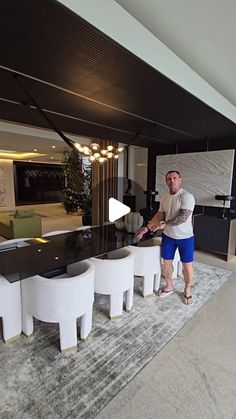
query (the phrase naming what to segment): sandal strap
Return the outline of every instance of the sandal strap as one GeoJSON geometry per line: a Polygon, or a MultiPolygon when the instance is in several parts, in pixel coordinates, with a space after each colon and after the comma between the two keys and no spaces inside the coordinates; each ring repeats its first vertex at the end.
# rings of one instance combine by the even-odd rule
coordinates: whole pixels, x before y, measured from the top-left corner
{"type": "Polygon", "coordinates": [[[192,298],[192,295],[187,296],[187,295],[184,294],[184,297],[188,300],[192,298]]]}

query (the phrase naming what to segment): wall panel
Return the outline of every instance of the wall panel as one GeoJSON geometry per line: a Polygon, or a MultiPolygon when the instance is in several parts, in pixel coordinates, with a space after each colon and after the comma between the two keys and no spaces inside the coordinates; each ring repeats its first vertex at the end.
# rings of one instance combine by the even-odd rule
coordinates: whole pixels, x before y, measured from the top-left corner
{"type": "MultiPolygon", "coordinates": [[[[221,150],[217,151],[188,153],[157,156],[156,161],[156,189],[159,193],[157,200],[167,191],[165,180],[165,174],[170,170],[178,170],[181,172],[183,180],[183,188],[187,190],[193,194],[198,205],[222,207],[222,201],[215,200],[215,195],[230,195],[231,193],[235,150],[221,150]]],[[[230,207],[230,203],[226,203],[226,207],[230,207]]]]}

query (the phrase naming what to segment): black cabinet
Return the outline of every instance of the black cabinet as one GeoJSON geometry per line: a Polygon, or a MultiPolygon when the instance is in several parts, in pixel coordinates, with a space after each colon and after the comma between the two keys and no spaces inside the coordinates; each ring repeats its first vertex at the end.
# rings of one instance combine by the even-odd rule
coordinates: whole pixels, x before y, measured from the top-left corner
{"type": "Polygon", "coordinates": [[[236,219],[227,219],[219,218],[211,216],[203,215],[195,215],[194,220],[195,248],[198,249],[216,253],[223,259],[227,261],[234,257],[236,248],[236,219]]]}

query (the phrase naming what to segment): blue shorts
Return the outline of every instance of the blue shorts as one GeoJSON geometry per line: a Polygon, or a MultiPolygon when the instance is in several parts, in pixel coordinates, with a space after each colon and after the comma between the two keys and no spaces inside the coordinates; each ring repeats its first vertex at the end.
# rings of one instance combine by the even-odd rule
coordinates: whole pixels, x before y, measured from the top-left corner
{"type": "Polygon", "coordinates": [[[175,239],[163,234],[162,236],[161,257],[166,260],[173,260],[174,258],[175,252],[178,247],[181,262],[186,263],[188,263],[193,262],[194,258],[194,236],[184,239],[175,239]]]}

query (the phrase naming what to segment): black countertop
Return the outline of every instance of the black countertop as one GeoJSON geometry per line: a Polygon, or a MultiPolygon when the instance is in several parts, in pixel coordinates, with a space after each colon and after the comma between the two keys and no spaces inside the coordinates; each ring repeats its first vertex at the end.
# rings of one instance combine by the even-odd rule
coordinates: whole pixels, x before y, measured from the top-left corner
{"type": "MultiPolygon", "coordinates": [[[[0,274],[6,278],[10,282],[14,282],[38,274],[45,274],[50,275],[69,264],[87,259],[91,257],[98,256],[129,245],[135,244],[139,241],[135,235],[118,231],[114,225],[106,225],[84,230],[75,231],[68,233],[34,239],[19,243],[20,248],[13,245],[10,249],[6,241],[6,246],[0,248],[0,274]]],[[[149,238],[146,235],[145,239],[149,238]]]]}

